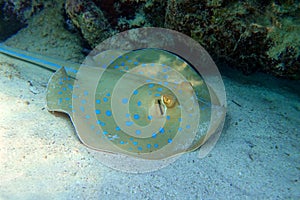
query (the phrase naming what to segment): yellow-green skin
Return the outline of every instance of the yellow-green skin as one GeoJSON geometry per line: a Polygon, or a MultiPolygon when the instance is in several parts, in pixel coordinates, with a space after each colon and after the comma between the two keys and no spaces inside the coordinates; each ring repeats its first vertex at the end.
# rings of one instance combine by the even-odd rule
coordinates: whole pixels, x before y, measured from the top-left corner
{"type": "MultiPolygon", "coordinates": [[[[113,145],[121,151],[136,154],[141,154],[154,152],[159,150],[167,145],[170,145],[178,133],[186,133],[186,137],[190,137],[189,132],[197,132],[192,140],[191,147],[200,144],[201,139],[205,135],[210,118],[210,96],[208,90],[201,77],[189,64],[177,56],[166,51],[155,49],[144,49],[130,52],[118,58],[105,69],[98,83],[95,95],[95,113],[88,113],[85,120],[89,121],[89,115],[96,114],[97,121],[91,123],[90,129],[83,133],[79,132],[78,134],[80,138],[84,138],[90,134],[94,136],[104,137],[113,145]],[[133,70],[139,65],[143,71],[138,71],[141,75],[145,73],[153,73],[153,79],[158,80],[162,80],[160,84],[150,82],[139,86],[126,98],[112,94],[118,83],[119,79],[131,70],[133,70]],[[182,117],[187,117],[182,113],[182,109],[190,109],[187,107],[183,108],[176,96],[172,91],[172,87],[176,88],[176,90],[182,90],[183,97],[188,102],[192,98],[196,97],[196,103],[199,107],[200,113],[199,125],[192,130],[189,125],[181,126],[182,117]],[[133,123],[141,127],[147,127],[155,117],[165,119],[163,126],[151,131],[154,133],[151,136],[143,137],[143,131],[136,129],[132,130],[134,134],[129,134],[121,129],[115,118],[124,118],[129,129],[133,123]],[[150,67],[155,64],[161,66],[161,70],[173,69],[179,72],[187,82],[178,83],[170,77],[163,77],[164,72],[156,71],[150,67]],[[112,97],[118,98],[119,103],[129,107],[129,111],[123,116],[118,116],[118,110],[112,108],[112,97]],[[200,126],[205,130],[199,131],[200,126]],[[99,126],[101,131],[95,127],[99,126]],[[171,88],[170,84],[173,84],[171,88]]],[[[58,70],[49,83],[47,95],[48,107],[51,110],[66,112],[72,117],[73,112],[84,112],[82,111],[74,111],[72,107],[72,98],[74,78],[70,78],[64,70],[58,70]]],[[[82,94],[82,99],[78,102],[83,101],[82,109],[84,109],[84,94],[82,94]]],[[[101,150],[101,146],[93,148],[101,150]]],[[[194,121],[192,117],[187,121],[194,121]]],[[[194,114],[198,117],[198,112],[194,114]]]]}

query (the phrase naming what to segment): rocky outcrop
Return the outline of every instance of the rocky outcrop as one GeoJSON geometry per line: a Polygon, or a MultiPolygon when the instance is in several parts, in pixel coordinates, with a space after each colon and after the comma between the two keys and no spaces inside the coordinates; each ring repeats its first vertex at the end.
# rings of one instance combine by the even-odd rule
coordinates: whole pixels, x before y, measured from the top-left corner
{"type": "Polygon", "coordinates": [[[66,12],[74,24],[75,26],[79,28],[83,36],[86,40],[92,47],[107,38],[112,34],[112,31],[109,24],[102,11],[93,1],[79,0],[66,0],[65,7],[66,12]]]}
{"type": "Polygon", "coordinates": [[[165,27],[177,30],[190,36],[202,44],[210,53],[216,59],[227,62],[229,65],[239,69],[246,73],[251,73],[257,71],[261,71],[273,74],[277,76],[298,79],[300,78],[300,20],[300,4],[295,1],[275,1],[244,1],[201,0],[169,0],[165,20],[165,27]]]}
{"type": "Polygon", "coordinates": [[[182,32],[190,36],[204,46],[213,57],[216,60],[222,63],[227,63],[231,66],[240,70],[247,74],[259,71],[270,73],[276,76],[294,79],[300,79],[300,27],[299,23],[300,15],[300,3],[292,0],[287,1],[279,0],[260,1],[250,0],[246,1],[228,0],[146,0],[93,0],[85,1],[84,5],[80,0],[67,0],[68,4],[76,4],[88,16],[96,14],[98,20],[85,19],[82,13],[74,12],[73,6],[70,13],[70,7],[66,5],[66,9],[73,21],[82,32],[85,38],[92,46],[114,33],[138,27],[151,26],[165,27],[182,32]],[[90,31],[85,31],[90,27],[94,27],[89,30],[94,30],[95,35],[90,31]]]}

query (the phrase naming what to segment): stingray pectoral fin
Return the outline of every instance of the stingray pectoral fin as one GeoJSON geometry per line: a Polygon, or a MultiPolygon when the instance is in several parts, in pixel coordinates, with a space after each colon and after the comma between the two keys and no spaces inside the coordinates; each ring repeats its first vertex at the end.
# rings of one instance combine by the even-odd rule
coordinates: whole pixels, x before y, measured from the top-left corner
{"type": "MultiPolygon", "coordinates": [[[[202,111],[205,112],[209,112],[208,116],[207,113],[201,113],[202,117],[207,115],[207,117],[202,118],[206,120],[201,123],[205,124],[205,122],[209,122],[206,133],[203,135],[196,135],[196,136],[191,146],[186,150],[189,151],[193,151],[201,147],[200,152],[202,154],[208,153],[210,151],[206,149],[211,149],[217,141],[221,133],[226,115],[226,105],[223,105],[220,101],[214,90],[211,89],[210,94],[211,100],[211,104],[210,109],[206,109],[202,111]],[[207,145],[204,148],[203,145],[207,145]],[[201,150],[204,149],[206,150],[201,150]]],[[[203,128],[200,123],[199,129],[203,128]]],[[[206,127],[206,125],[203,126],[206,127]]]]}
{"type": "Polygon", "coordinates": [[[47,88],[47,93],[46,97],[48,110],[51,111],[57,111],[66,113],[70,115],[72,111],[72,95],[73,89],[74,79],[68,76],[64,67],[62,67],[55,72],[50,79],[47,88]]]}

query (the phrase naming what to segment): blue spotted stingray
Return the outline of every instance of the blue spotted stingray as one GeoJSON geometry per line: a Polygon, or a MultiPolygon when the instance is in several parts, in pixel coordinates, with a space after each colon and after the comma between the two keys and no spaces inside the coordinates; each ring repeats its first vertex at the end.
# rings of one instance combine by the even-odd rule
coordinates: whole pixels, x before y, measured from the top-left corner
{"type": "Polygon", "coordinates": [[[162,159],[196,149],[204,143],[211,115],[211,98],[207,86],[197,71],[184,60],[178,56],[160,49],[142,49],[120,53],[110,51],[104,52],[89,57],[82,65],[75,63],[61,61],[12,48],[0,44],[0,52],[9,56],[26,61],[51,70],[55,71],[48,84],[46,97],[48,110],[63,112],[70,116],[78,136],[83,143],[89,147],[97,150],[123,154],[148,159],[162,159]]]}

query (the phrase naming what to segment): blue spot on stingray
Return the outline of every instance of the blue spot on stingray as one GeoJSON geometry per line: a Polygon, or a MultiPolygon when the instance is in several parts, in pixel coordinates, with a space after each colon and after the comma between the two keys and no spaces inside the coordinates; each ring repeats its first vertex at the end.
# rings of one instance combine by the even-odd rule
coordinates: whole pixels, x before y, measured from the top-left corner
{"type": "Polygon", "coordinates": [[[61,89],[64,91],[68,90],[64,87],[64,88],[61,89]]]}
{"type": "Polygon", "coordinates": [[[95,112],[96,114],[100,114],[101,113],[100,110],[96,109],[95,112]]]}
{"type": "Polygon", "coordinates": [[[168,140],[168,143],[172,143],[172,139],[170,137],[168,140]]]}
{"type": "Polygon", "coordinates": [[[107,110],[106,113],[106,114],[109,118],[112,114],[110,110],[107,110]]]}
{"type": "Polygon", "coordinates": [[[99,124],[100,126],[104,126],[107,125],[103,122],[99,120],[98,119],[97,124],[99,124]]]}
{"type": "Polygon", "coordinates": [[[118,69],[120,67],[117,65],[113,67],[116,69],[118,69]]]}
{"type": "Polygon", "coordinates": [[[115,129],[117,130],[115,131],[120,131],[121,130],[119,126],[118,125],[115,129]]]}
{"type": "Polygon", "coordinates": [[[186,125],[186,128],[189,129],[190,129],[190,125],[186,125]]]}
{"type": "Polygon", "coordinates": [[[108,100],[108,98],[104,97],[103,100],[105,102],[109,101],[108,100]]]}
{"type": "Polygon", "coordinates": [[[95,102],[97,103],[95,104],[100,104],[102,102],[98,99],[97,98],[95,102]]]}
{"type": "Polygon", "coordinates": [[[139,151],[142,151],[142,147],[140,145],[138,148],[139,151]]]}
{"type": "Polygon", "coordinates": [[[151,148],[151,144],[147,144],[147,148],[151,149],[149,148],[151,148]]]}
{"type": "Polygon", "coordinates": [[[126,126],[130,126],[133,125],[133,122],[131,121],[127,121],[125,122],[126,126]]]}
{"type": "Polygon", "coordinates": [[[160,97],[162,95],[158,93],[157,94],[156,92],[155,97],[160,97]]]}
{"type": "Polygon", "coordinates": [[[88,95],[88,91],[84,91],[84,96],[87,96],[88,95]]]}
{"type": "Polygon", "coordinates": [[[161,88],[157,88],[157,91],[162,92],[164,90],[161,88]]]}
{"type": "Polygon", "coordinates": [[[142,104],[141,101],[138,101],[137,104],[139,106],[143,105],[142,104]]]}
{"type": "Polygon", "coordinates": [[[153,133],[152,136],[152,138],[156,138],[157,134],[155,133],[153,133]]]}
{"type": "Polygon", "coordinates": [[[138,94],[138,90],[134,90],[133,94],[136,95],[138,94]]]}
{"type": "Polygon", "coordinates": [[[66,97],[65,100],[68,101],[71,99],[68,97],[66,97]]]}
{"type": "Polygon", "coordinates": [[[166,117],[167,120],[170,120],[170,116],[168,114],[166,117]]]}
{"type": "Polygon", "coordinates": [[[164,128],[160,128],[159,132],[162,134],[166,131],[165,130],[164,128]]]}
{"type": "Polygon", "coordinates": [[[137,63],[135,60],[134,65],[138,65],[138,61],[137,63]]]}
{"type": "Polygon", "coordinates": [[[140,118],[141,117],[137,114],[134,114],[134,119],[136,119],[136,120],[140,118]]]}
{"type": "Polygon", "coordinates": [[[110,93],[108,93],[105,95],[109,97],[110,95],[110,93]]]}
{"type": "Polygon", "coordinates": [[[179,126],[178,131],[182,131],[182,127],[180,127],[179,126]]]}
{"type": "Polygon", "coordinates": [[[72,98],[74,98],[74,99],[78,98],[78,96],[74,94],[73,93],[72,98]]]}
{"type": "Polygon", "coordinates": [[[124,144],[124,141],[120,141],[120,144],[124,144]]]}
{"type": "Polygon", "coordinates": [[[154,87],[154,84],[149,84],[148,88],[149,87],[150,88],[154,87]]]}
{"type": "Polygon", "coordinates": [[[158,144],[154,144],[154,148],[158,148],[160,146],[158,144]]]}
{"type": "Polygon", "coordinates": [[[127,98],[123,98],[122,101],[123,104],[127,104],[128,103],[128,99],[127,98]]]}
{"type": "Polygon", "coordinates": [[[59,96],[60,95],[64,93],[61,91],[58,92],[59,96]]]}
{"type": "Polygon", "coordinates": [[[85,117],[86,119],[90,119],[90,115],[86,115],[85,117]]]}
{"type": "Polygon", "coordinates": [[[139,142],[134,141],[133,144],[134,145],[136,146],[138,143],[139,142]]]}
{"type": "Polygon", "coordinates": [[[139,135],[141,134],[141,131],[140,130],[136,130],[136,134],[139,135]]]}
{"type": "Polygon", "coordinates": [[[86,104],[88,102],[84,99],[82,100],[81,101],[82,104],[86,104]]]}
{"type": "Polygon", "coordinates": [[[147,65],[144,63],[140,66],[145,67],[147,65]]]}
{"type": "Polygon", "coordinates": [[[181,122],[182,120],[182,118],[178,118],[178,121],[181,122]]]}
{"type": "Polygon", "coordinates": [[[152,116],[150,115],[148,115],[148,119],[151,120],[152,120],[152,116]]]}
{"type": "Polygon", "coordinates": [[[80,109],[83,113],[85,110],[83,106],[80,106],[80,109]]]}
{"type": "Polygon", "coordinates": [[[123,62],[122,61],[121,66],[125,66],[125,63],[123,62]]]}

